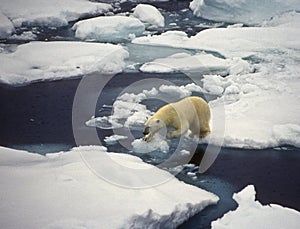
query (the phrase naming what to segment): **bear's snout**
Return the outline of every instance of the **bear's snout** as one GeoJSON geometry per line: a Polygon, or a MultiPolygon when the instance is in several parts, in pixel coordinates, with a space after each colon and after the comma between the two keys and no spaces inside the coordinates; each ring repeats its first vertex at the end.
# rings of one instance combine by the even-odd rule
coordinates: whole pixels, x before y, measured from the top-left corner
{"type": "Polygon", "coordinates": [[[144,135],[148,135],[150,132],[150,127],[147,126],[147,128],[146,126],[143,132],[144,135]]]}

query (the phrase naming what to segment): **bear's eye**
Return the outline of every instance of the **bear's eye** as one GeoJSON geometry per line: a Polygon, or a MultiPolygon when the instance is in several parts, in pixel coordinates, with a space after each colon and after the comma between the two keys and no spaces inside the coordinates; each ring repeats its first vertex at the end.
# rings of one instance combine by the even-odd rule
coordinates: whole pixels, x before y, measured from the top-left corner
{"type": "Polygon", "coordinates": [[[156,120],[156,123],[160,123],[160,120],[156,120]]]}

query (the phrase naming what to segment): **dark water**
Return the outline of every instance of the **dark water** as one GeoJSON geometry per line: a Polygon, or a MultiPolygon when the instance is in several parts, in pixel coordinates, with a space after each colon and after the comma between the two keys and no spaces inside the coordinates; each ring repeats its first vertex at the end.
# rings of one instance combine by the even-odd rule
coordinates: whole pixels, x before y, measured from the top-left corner
{"type": "MultiPolygon", "coordinates": [[[[218,205],[209,207],[183,224],[178,228],[209,228],[211,221],[221,217],[225,213],[237,207],[236,203],[231,198],[233,193],[239,191],[249,184],[254,184],[257,192],[257,199],[264,204],[274,203],[300,210],[300,179],[298,175],[300,162],[300,149],[288,147],[283,150],[268,149],[262,150],[250,150],[222,148],[218,158],[209,170],[203,174],[198,174],[196,180],[186,175],[187,169],[178,175],[179,179],[217,194],[221,199],[218,205]]],[[[45,82],[35,83],[22,87],[0,86],[0,121],[1,125],[0,132],[0,145],[10,147],[29,150],[38,153],[42,151],[47,152],[62,150],[66,150],[76,145],[73,135],[72,118],[72,111],[73,101],[80,79],[72,79],[53,82],[45,82]]],[[[124,73],[116,76],[106,85],[102,93],[94,89],[87,90],[83,102],[88,103],[90,97],[98,92],[99,98],[95,113],[99,111],[103,104],[112,104],[118,94],[127,86],[139,80],[154,77],[159,78],[163,75],[132,73],[124,73]]],[[[182,76],[174,75],[166,79],[177,85],[188,83],[189,79],[184,80],[182,76]]],[[[193,163],[198,164],[205,149],[205,145],[199,145],[196,156],[192,159],[193,163]]],[[[98,130],[99,138],[105,146],[104,137],[112,134],[111,130],[98,130]]],[[[127,152],[117,146],[108,146],[109,149],[118,152],[127,152]]],[[[89,131],[83,122],[79,128],[89,131]]],[[[149,158],[142,158],[149,162],[149,158]]]]}

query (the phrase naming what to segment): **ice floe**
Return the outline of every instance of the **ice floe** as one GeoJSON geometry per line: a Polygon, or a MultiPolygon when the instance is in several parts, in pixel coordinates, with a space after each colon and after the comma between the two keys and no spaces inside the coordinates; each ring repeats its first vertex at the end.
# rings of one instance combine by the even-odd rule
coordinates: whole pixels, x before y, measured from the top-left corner
{"type": "Polygon", "coordinates": [[[240,228],[248,229],[253,228],[272,228],[276,229],[285,228],[295,229],[299,227],[300,221],[300,212],[289,208],[283,207],[277,204],[263,205],[258,201],[255,201],[255,197],[256,193],[253,185],[249,185],[238,193],[233,195],[233,199],[237,202],[239,206],[236,210],[228,212],[221,218],[217,220],[212,222],[212,229],[222,229],[229,228],[233,229],[240,228]]]}
{"type": "MultiPolygon", "coordinates": [[[[212,72],[196,80],[201,81],[203,90],[212,94],[219,95],[219,99],[210,102],[213,116],[221,122],[225,123],[225,132],[218,135],[219,130],[215,125],[210,137],[211,144],[215,140],[223,138],[225,146],[248,148],[264,148],[287,144],[299,146],[299,131],[300,122],[297,116],[300,111],[299,96],[298,92],[300,87],[299,80],[299,54],[300,42],[296,38],[300,36],[300,31],[297,20],[299,14],[294,12],[277,19],[273,19],[274,24],[270,23],[268,27],[256,27],[216,28],[205,30],[190,38],[182,31],[171,31],[158,35],[137,38],[132,42],[152,46],[163,46],[201,50],[209,52],[214,52],[228,60],[232,58],[239,60],[247,61],[250,66],[251,72],[243,71],[240,75],[233,72],[224,78],[212,72]],[[222,116],[217,110],[224,109],[226,115],[222,116]],[[277,129],[283,130],[281,135],[277,129]]],[[[236,67],[243,69],[243,65],[236,67]]]]}
{"type": "Polygon", "coordinates": [[[179,31],[169,31],[159,35],[151,35],[134,39],[132,43],[148,45],[165,46],[171,47],[213,51],[218,52],[226,57],[248,57],[257,53],[266,51],[270,49],[298,48],[300,45],[300,41],[294,38],[299,36],[300,30],[296,27],[289,27],[285,28],[277,26],[278,27],[254,27],[232,28],[214,28],[205,30],[200,32],[196,35],[189,38],[185,32],[179,31]]]}
{"type": "Polygon", "coordinates": [[[221,75],[233,74],[237,74],[250,72],[250,64],[240,58],[224,59],[216,57],[211,54],[200,53],[198,54],[192,55],[185,53],[178,53],[168,57],[156,59],[150,62],[143,64],[140,69],[142,72],[157,73],[190,72],[197,72],[208,73],[217,72],[221,75]]]}
{"type": "Polygon", "coordinates": [[[164,27],[165,24],[164,19],[164,18],[157,8],[154,7],[154,6],[147,4],[138,4],[135,8],[133,14],[133,16],[141,20],[142,22],[147,23],[154,26],[160,27],[164,27]]]}
{"type": "Polygon", "coordinates": [[[127,136],[119,135],[110,135],[112,136],[108,136],[104,138],[104,141],[108,144],[114,144],[120,140],[128,139],[127,138],[127,136]]]}
{"type": "Polygon", "coordinates": [[[112,6],[110,4],[100,3],[93,2],[85,0],[55,0],[51,1],[45,0],[11,0],[9,1],[2,1],[0,7],[0,11],[10,19],[15,27],[21,27],[22,25],[49,26],[58,27],[67,25],[70,21],[74,21],[86,16],[91,15],[99,15],[104,13],[110,10],[112,10],[112,6]]]}
{"type": "Polygon", "coordinates": [[[300,10],[300,2],[297,0],[289,0],[285,1],[271,0],[254,0],[250,1],[240,0],[193,0],[190,4],[190,8],[196,16],[216,21],[221,21],[237,23],[242,23],[250,25],[253,24],[259,24],[266,20],[270,19],[272,17],[290,10],[300,10]]]}
{"type": "Polygon", "coordinates": [[[167,142],[164,138],[164,137],[158,134],[157,134],[155,135],[154,135],[152,140],[150,141],[152,142],[147,142],[142,139],[136,139],[131,143],[133,148],[132,150],[137,153],[145,154],[153,151],[158,150],[164,153],[167,153],[169,150],[169,146],[167,142]]]}
{"type": "Polygon", "coordinates": [[[116,42],[114,43],[128,41],[137,36],[141,36],[145,30],[145,26],[141,21],[136,18],[123,16],[102,16],[98,17],[80,21],[73,26],[73,30],[75,30],[75,37],[84,40],[93,40],[103,42],[116,42]]]}
{"type": "Polygon", "coordinates": [[[218,201],[218,197],[213,194],[196,187],[181,182],[167,172],[145,163],[137,157],[125,154],[107,153],[105,147],[95,146],[86,146],[72,149],[71,151],[46,154],[46,156],[0,147],[0,169],[1,175],[0,179],[1,185],[0,195],[2,198],[0,208],[1,212],[0,219],[2,228],[79,228],[83,227],[92,228],[156,228],[160,227],[169,228],[174,228],[209,205],[214,204],[218,201]],[[120,180],[120,184],[127,184],[127,189],[114,183],[98,175],[93,166],[86,164],[88,158],[103,169],[101,175],[109,174],[116,183],[120,180]],[[147,186],[152,178],[164,180],[166,182],[153,187],[137,188],[133,186],[137,183],[147,186]],[[141,172],[145,172],[149,176],[141,176],[141,172]]]}
{"type": "Polygon", "coordinates": [[[17,46],[17,51],[10,53],[0,53],[0,82],[10,84],[20,85],[36,81],[53,80],[77,76],[81,76],[93,72],[98,71],[104,73],[117,73],[122,71],[125,66],[124,59],[128,57],[128,53],[125,49],[118,45],[94,43],[74,42],[33,42],[17,46]]]}

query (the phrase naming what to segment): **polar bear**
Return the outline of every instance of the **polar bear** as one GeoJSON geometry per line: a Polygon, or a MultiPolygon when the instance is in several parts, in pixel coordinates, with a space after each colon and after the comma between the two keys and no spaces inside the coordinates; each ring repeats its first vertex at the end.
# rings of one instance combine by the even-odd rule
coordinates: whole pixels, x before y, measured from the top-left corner
{"type": "Polygon", "coordinates": [[[167,138],[176,138],[187,132],[189,129],[191,132],[191,136],[197,135],[201,138],[207,136],[210,132],[210,128],[209,124],[211,115],[209,107],[205,100],[199,97],[192,96],[183,99],[177,102],[168,104],[160,108],[153,116],[149,117],[145,124],[145,128],[143,133],[144,135],[143,141],[144,139],[147,143],[151,141],[155,133],[166,127],[171,127],[175,130],[167,130],[167,138]]]}

